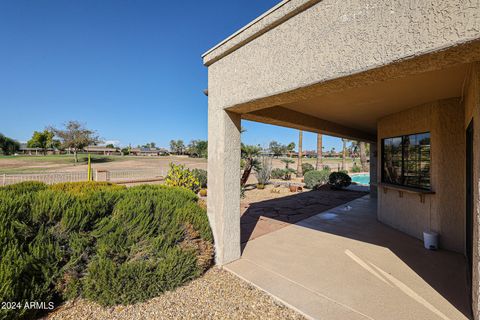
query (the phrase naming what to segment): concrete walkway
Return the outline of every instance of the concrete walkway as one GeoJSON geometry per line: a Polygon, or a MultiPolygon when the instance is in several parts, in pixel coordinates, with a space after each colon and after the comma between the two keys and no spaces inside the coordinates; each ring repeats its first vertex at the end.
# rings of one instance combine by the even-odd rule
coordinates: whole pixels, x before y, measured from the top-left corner
{"type": "Polygon", "coordinates": [[[466,319],[470,317],[467,286],[465,258],[461,255],[445,251],[429,251],[424,249],[420,241],[379,223],[376,219],[376,202],[365,196],[348,203],[352,210],[345,210],[345,204],[247,242],[241,259],[226,266],[228,270],[284,302],[309,318],[321,319],[466,319]]]}

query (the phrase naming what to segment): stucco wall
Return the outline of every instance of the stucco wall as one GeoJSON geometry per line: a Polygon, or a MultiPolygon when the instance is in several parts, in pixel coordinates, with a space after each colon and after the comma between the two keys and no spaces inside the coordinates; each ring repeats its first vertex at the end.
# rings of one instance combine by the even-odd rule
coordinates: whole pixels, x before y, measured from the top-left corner
{"type": "Polygon", "coordinates": [[[473,171],[474,175],[473,180],[473,194],[474,198],[473,219],[474,230],[473,235],[473,252],[472,275],[472,307],[475,319],[480,319],[479,310],[480,312],[480,299],[479,295],[480,281],[480,247],[479,243],[480,205],[479,191],[480,185],[480,63],[476,63],[472,68],[467,84],[464,98],[465,110],[465,119],[464,126],[466,129],[472,119],[474,124],[474,160],[473,171]]]}
{"type": "MultiPolygon", "coordinates": [[[[378,191],[378,216],[379,220],[417,238],[422,239],[424,230],[433,230],[440,233],[440,246],[446,249],[464,253],[465,189],[464,171],[465,167],[465,156],[464,109],[459,99],[448,99],[419,106],[382,118],[378,124],[378,150],[381,150],[381,139],[390,137],[429,131],[431,135],[431,183],[434,194],[425,196],[425,202],[420,201],[420,195],[404,192],[400,195],[396,190],[380,187],[378,191]]],[[[381,178],[381,164],[377,171],[379,181],[381,178]]],[[[380,153],[377,160],[381,161],[380,153]]]]}
{"type": "MultiPolygon", "coordinates": [[[[346,1],[324,0],[303,11],[237,49],[209,66],[209,93],[213,90],[218,91],[225,108],[239,104],[337,78],[380,67],[402,59],[409,58],[480,38],[480,20],[478,16],[480,2],[459,0],[445,1],[432,0],[412,1],[370,0],[362,1],[352,0],[346,1]]],[[[408,70],[409,72],[436,67],[427,63],[421,63],[408,70]]],[[[447,58],[435,63],[450,63],[447,58]]],[[[460,58],[460,55],[454,55],[453,59],[460,58]]],[[[369,79],[362,79],[363,84],[369,79]]]]}

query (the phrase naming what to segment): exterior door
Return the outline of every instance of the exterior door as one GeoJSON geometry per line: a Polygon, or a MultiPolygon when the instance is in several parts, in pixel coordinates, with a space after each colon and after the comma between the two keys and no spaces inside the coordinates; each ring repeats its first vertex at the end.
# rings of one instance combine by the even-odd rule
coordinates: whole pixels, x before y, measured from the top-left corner
{"type": "Polygon", "coordinates": [[[472,279],[472,263],[473,241],[473,175],[473,120],[471,121],[466,131],[466,218],[465,223],[466,231],[465,229],[466,241],[466,254],[469,274],[469,278],[472,279]]]}

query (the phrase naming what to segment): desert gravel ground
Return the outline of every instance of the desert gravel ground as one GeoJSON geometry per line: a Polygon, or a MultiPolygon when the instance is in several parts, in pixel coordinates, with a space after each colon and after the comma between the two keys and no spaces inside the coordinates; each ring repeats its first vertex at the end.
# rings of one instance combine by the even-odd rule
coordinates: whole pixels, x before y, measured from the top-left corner
{"type": "Polygon", "coordinates": [[[113,319],[117,320],[154,319],[304,319],[301,315],[279,303],[263,292],[255,288],[227,271],[216,268],[212,268],[201,277],[184,286],[143,303],[127,306],[121,306],[106,308],[82,299],[68,302],[48,315],[47,319],[54,320],[60,319],[65,320],[74,320],[87,319],[91,320],[100,319],[104,320],[113,319]]]}

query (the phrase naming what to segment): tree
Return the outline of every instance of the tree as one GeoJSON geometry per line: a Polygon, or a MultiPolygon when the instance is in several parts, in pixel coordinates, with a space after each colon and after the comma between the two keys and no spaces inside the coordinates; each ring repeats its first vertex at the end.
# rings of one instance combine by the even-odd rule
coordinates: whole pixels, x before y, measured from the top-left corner
{"type": "Polygon", "coordinates": [[[154,149],[156,148],[156,144],[155,142],[151,142],[137,147],[141,148],[154,149]]]}
{"type": "Polygon", "coordinates": [[[32,137],[27,143],[27,147],[32,148],[38,148],[42,149],[43,153],[46,154],[48,148],[58,148],[60,144],[60,142],[59,141],[54,139],[55,133],[50,130],[46,129],[42,132],[38,131],[34,131],[32,137]]]}
{"type": "Polygon", "coordinates": [[[286,147],[286,152],[291,153],[293,152],[296,146],[294,142],[289,143],[286,147]]]}
{"type": "Polygon", "coordinates": [[[114,148],[116,147],[112,144],[108,144],[104,147],[109,148],[114,148]]]}
{"type": "Polygon", "coordinates": [[[171,140],[170,143],[170,149],[172,153],[179,154],[183,154],[185,149],[185,146],[183,140],[171,140]]]}
{"type": "Polygon", "coordinates": [[[241,187],[244,187],[247,182],[253,168],[258,171],[260,162],[255,158],[259,156],[261,149],[260,147],[252,145],[244,145],[242,142],[241,149],[241,158],[243,162],[243,168],[244,170],[240,181],[241,187]]]}
{"type": "Polygon", "coordinates": [[[10,155],[16,153],[20,148],[20,143],[17,141],[11,138],[7,137],[0,133],[0,149],[4,155],[10,155]]]}
{"type": "Polygon", "coordinates": [[[207,158],[208,156],[208,142],[205,140],[192,140],[189,144],[187,149],[190,156],[194,156],[203,158],[207,158]]]}
{"type": "Polygon", "coordinates": [[[335,147],[332,147],[330,151],[330,155],[333,157],[335,155],[335,151],[336,151],[335,147]]]}
{"type": "Polygon", "coordinates": [[[70,150],[74,152],[75,164],[78,160],[77,152],[82,149],[89,145],[96,144],[100,142],[99,138],[95,135],[95,131],[88,129],[83,125],[77,121],[70,121],[64,125],[65,127],[63,130],[54,128],[50,128],[61,141],[63,147],[70,150]]]}
{"type": "Polygon", "coordinates": [[[287,158],[280,160],[285,164],[284,175],[284,179],[286,180],[290,180],[291,178],[291,174],[295,172],[295,170],[289,167],[289,165],[294,163],[295,161],[291,159],[287,158]]]}
{"type": "Polygon", "coordinates": [[[303,152],[302,148],[303,140],[303,131],[301,130],[299,130],[299,136],[298,153],[297,170],[296,175],[297,177],[301,177],[303,176],[302,167],[302,160],[303,152]]]}
{"type": "Polygon", "coordinates": [[[347,149],[346,145],[348,141],[349,140],[345,139],[342,138],[343,147],[342,150],[342,170],[346,170],[346,155],[347,149]]]}
{"type": "Polygon", "coordinates": [[[322,162],[322,148],[323,150],[322,143],[322,135],[323,134],[319,133],[317,135],[317,154],[315,170],[321,170],[322,162]]]}
{"type": "Polygon", "coordinates": [[[367,162],[367,158],[366,154],[367,152],[366,143],[362,141],[360,142],[359,143],[359,148],[360,158],[361,168],[363,172],[364,172],[368,171],[367,162]]]}
{"type": "Polygon", "coordinates": [[[351,141],[351,144],[349,150],[350,155],[352,158],[355,165],[356,162],[356,158],[359,151],[359,141],[351,141]]]}
{"type": "Polygon", "coordinates": [[[286,151],[286,146],[281,144],[276,141],[271,141],[269,144],[269,148],[274,157],[278,157],[285,153],[286,151]]]}

